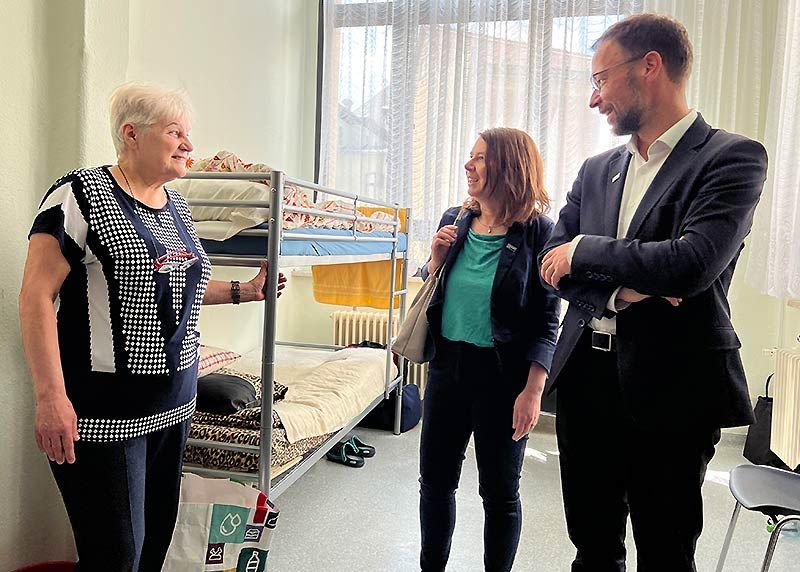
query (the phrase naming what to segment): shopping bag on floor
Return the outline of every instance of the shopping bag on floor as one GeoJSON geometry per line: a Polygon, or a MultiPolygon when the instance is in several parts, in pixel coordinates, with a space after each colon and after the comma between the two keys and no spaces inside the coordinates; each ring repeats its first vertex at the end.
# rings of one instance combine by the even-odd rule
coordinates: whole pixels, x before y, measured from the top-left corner
{"type": "Polygon", "coordinates": [[[225,479],[211,479],[187,473],[182,477],[179,509],[176,526],[162,572],[265,572],[270,543],[279,512],[262,491],[225,479]]]}

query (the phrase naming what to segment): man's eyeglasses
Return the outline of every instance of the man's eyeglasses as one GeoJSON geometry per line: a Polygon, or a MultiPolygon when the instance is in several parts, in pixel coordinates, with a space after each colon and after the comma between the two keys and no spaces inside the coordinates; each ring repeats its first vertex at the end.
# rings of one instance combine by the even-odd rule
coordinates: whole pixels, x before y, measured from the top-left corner
{"type": "Polygon", "coordinates": [[[198,258],[193,253],[186,251],[170,251],[154,260],[155,271],[158,273],[169,273],[177,269],[185,269],[197,262],[198,258]]]}
{"type": "Polygon", "coordinates": [[[641,59],[645,55],[641,55],[624,61],[606,68],[590,75],[590,82],[593,90],[600,91],[608,78],[597,79],[600,74],[604,74],[618,67],[635,62],[641,59]]]}

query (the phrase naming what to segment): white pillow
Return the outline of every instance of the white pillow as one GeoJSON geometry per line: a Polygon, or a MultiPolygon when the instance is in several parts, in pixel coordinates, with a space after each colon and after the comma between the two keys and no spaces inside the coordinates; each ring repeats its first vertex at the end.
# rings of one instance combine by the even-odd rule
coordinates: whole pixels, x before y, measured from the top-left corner
{"type": "MultiPolygon", "coordinates": [[[[266,184],[252,181],[228,180],[197,180],[179,179],[170,183],[169,187],[174,189],[188,199],[262,200],[269,201],[269,188],[266,184]]],[[[221,207],[191,206],[192,217],[196,221],[251,221],[253,227],[269,219],[269,210],[265,208],[241,207],[221,207]]]]}

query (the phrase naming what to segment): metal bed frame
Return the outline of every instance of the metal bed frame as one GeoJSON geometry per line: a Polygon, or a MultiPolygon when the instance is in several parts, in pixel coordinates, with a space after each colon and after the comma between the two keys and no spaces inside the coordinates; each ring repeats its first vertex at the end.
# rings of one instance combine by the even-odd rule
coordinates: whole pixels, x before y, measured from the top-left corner
{"type": "MultiPolygon", "coordinates": [[[[207,199],[188,199],[190,206],[231,206],[265,208],[269,209],[268,229],[244,229],[239,236],[268,236],[266,258],[268,264],[263,332],[262,355],[261,437],[260,446],[235,444],[190,438],[186,444],[200,447],[259,454],[259,472],[252,473],[206,468],[200,465],[184,464],[185,470],[209,477],[231,477],[238,480],[257,482],[259,489],[272,499],[277,498],[373,409],[395,391],[397,396],[395,409],[394,434],[400,434],[401,408],[406,366],[404,358],[399,359],[397,377],[391,377],[393,357],[391,346],[396,296],[400,298],[399,317],[401,323],[405,319],[408,287],[408,265],[404,263],[400,290],[395,290],[396,262],[403,254],[398,252],[398,235],[400,224],[400,205],[344,192],[287,176],[281,170],[265,173],[189,172],[184,179],[270,181],[269,201],[207,199]],[[275,346],[281,345],[305,348],[336,350],[343,346],[280,341],[276,340],[276,320],[280,246],[283,240],[309,240],[353,242],[383,242],[392,244],[388,329],[384,393],[376,398],[369,406],[321,445],[295,465],[274,479],[270,475],[275,354],[275,346]],[[282,222],[284,212],[319,215],[353,222],[352,234],[348,236],[324,236],[295,233],[283,235],[282,222]],[[286,184],[347,199],[352,200],[356,214],[352,215],[283,205],[283,195],[286,184]],[[376,222],[357,214],[359,204],[388,207],[394,210],[393,221],[384,223],[393,227],[392,238],[357,236],[357,222],[376,222]]],[[[212,264],[224,266],[258,267],[264,256],[209,255],[212,264]]],[[[411,210],[406,208],[406,233],[410,232],[411,210]]],[[[310,262],[322,257],[308,256],[310,262]]]]}

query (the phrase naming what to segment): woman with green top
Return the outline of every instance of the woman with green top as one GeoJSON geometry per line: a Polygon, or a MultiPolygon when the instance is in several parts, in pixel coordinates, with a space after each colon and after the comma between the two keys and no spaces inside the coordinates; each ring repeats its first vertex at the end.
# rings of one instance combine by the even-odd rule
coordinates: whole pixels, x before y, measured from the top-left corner
{"type": "Polygon", "coordinates": [[[486,571],[511,571],[520,536],[522,517],[518,491],[527,434],[538,422],[542,394],[555,347],[560,301],[540,284],[536,258],[552,232],[553,222],[543,214],[550,208],[543,181],[543,162],[531,137],[518,129],[498,128],[481,132],[465,165],[469,197],[463,206],[446,210],[433,240],[430,259],[422,270],[423,278],[443,266],[441,279],[427,311],[436,351],[429,370],[422,429],[420,463],[421,571],[443,571],[448,560],[455,521],[455,494],[468,441],[474,435],[480,491],[484,506],[484,561],[486,571]]]}

